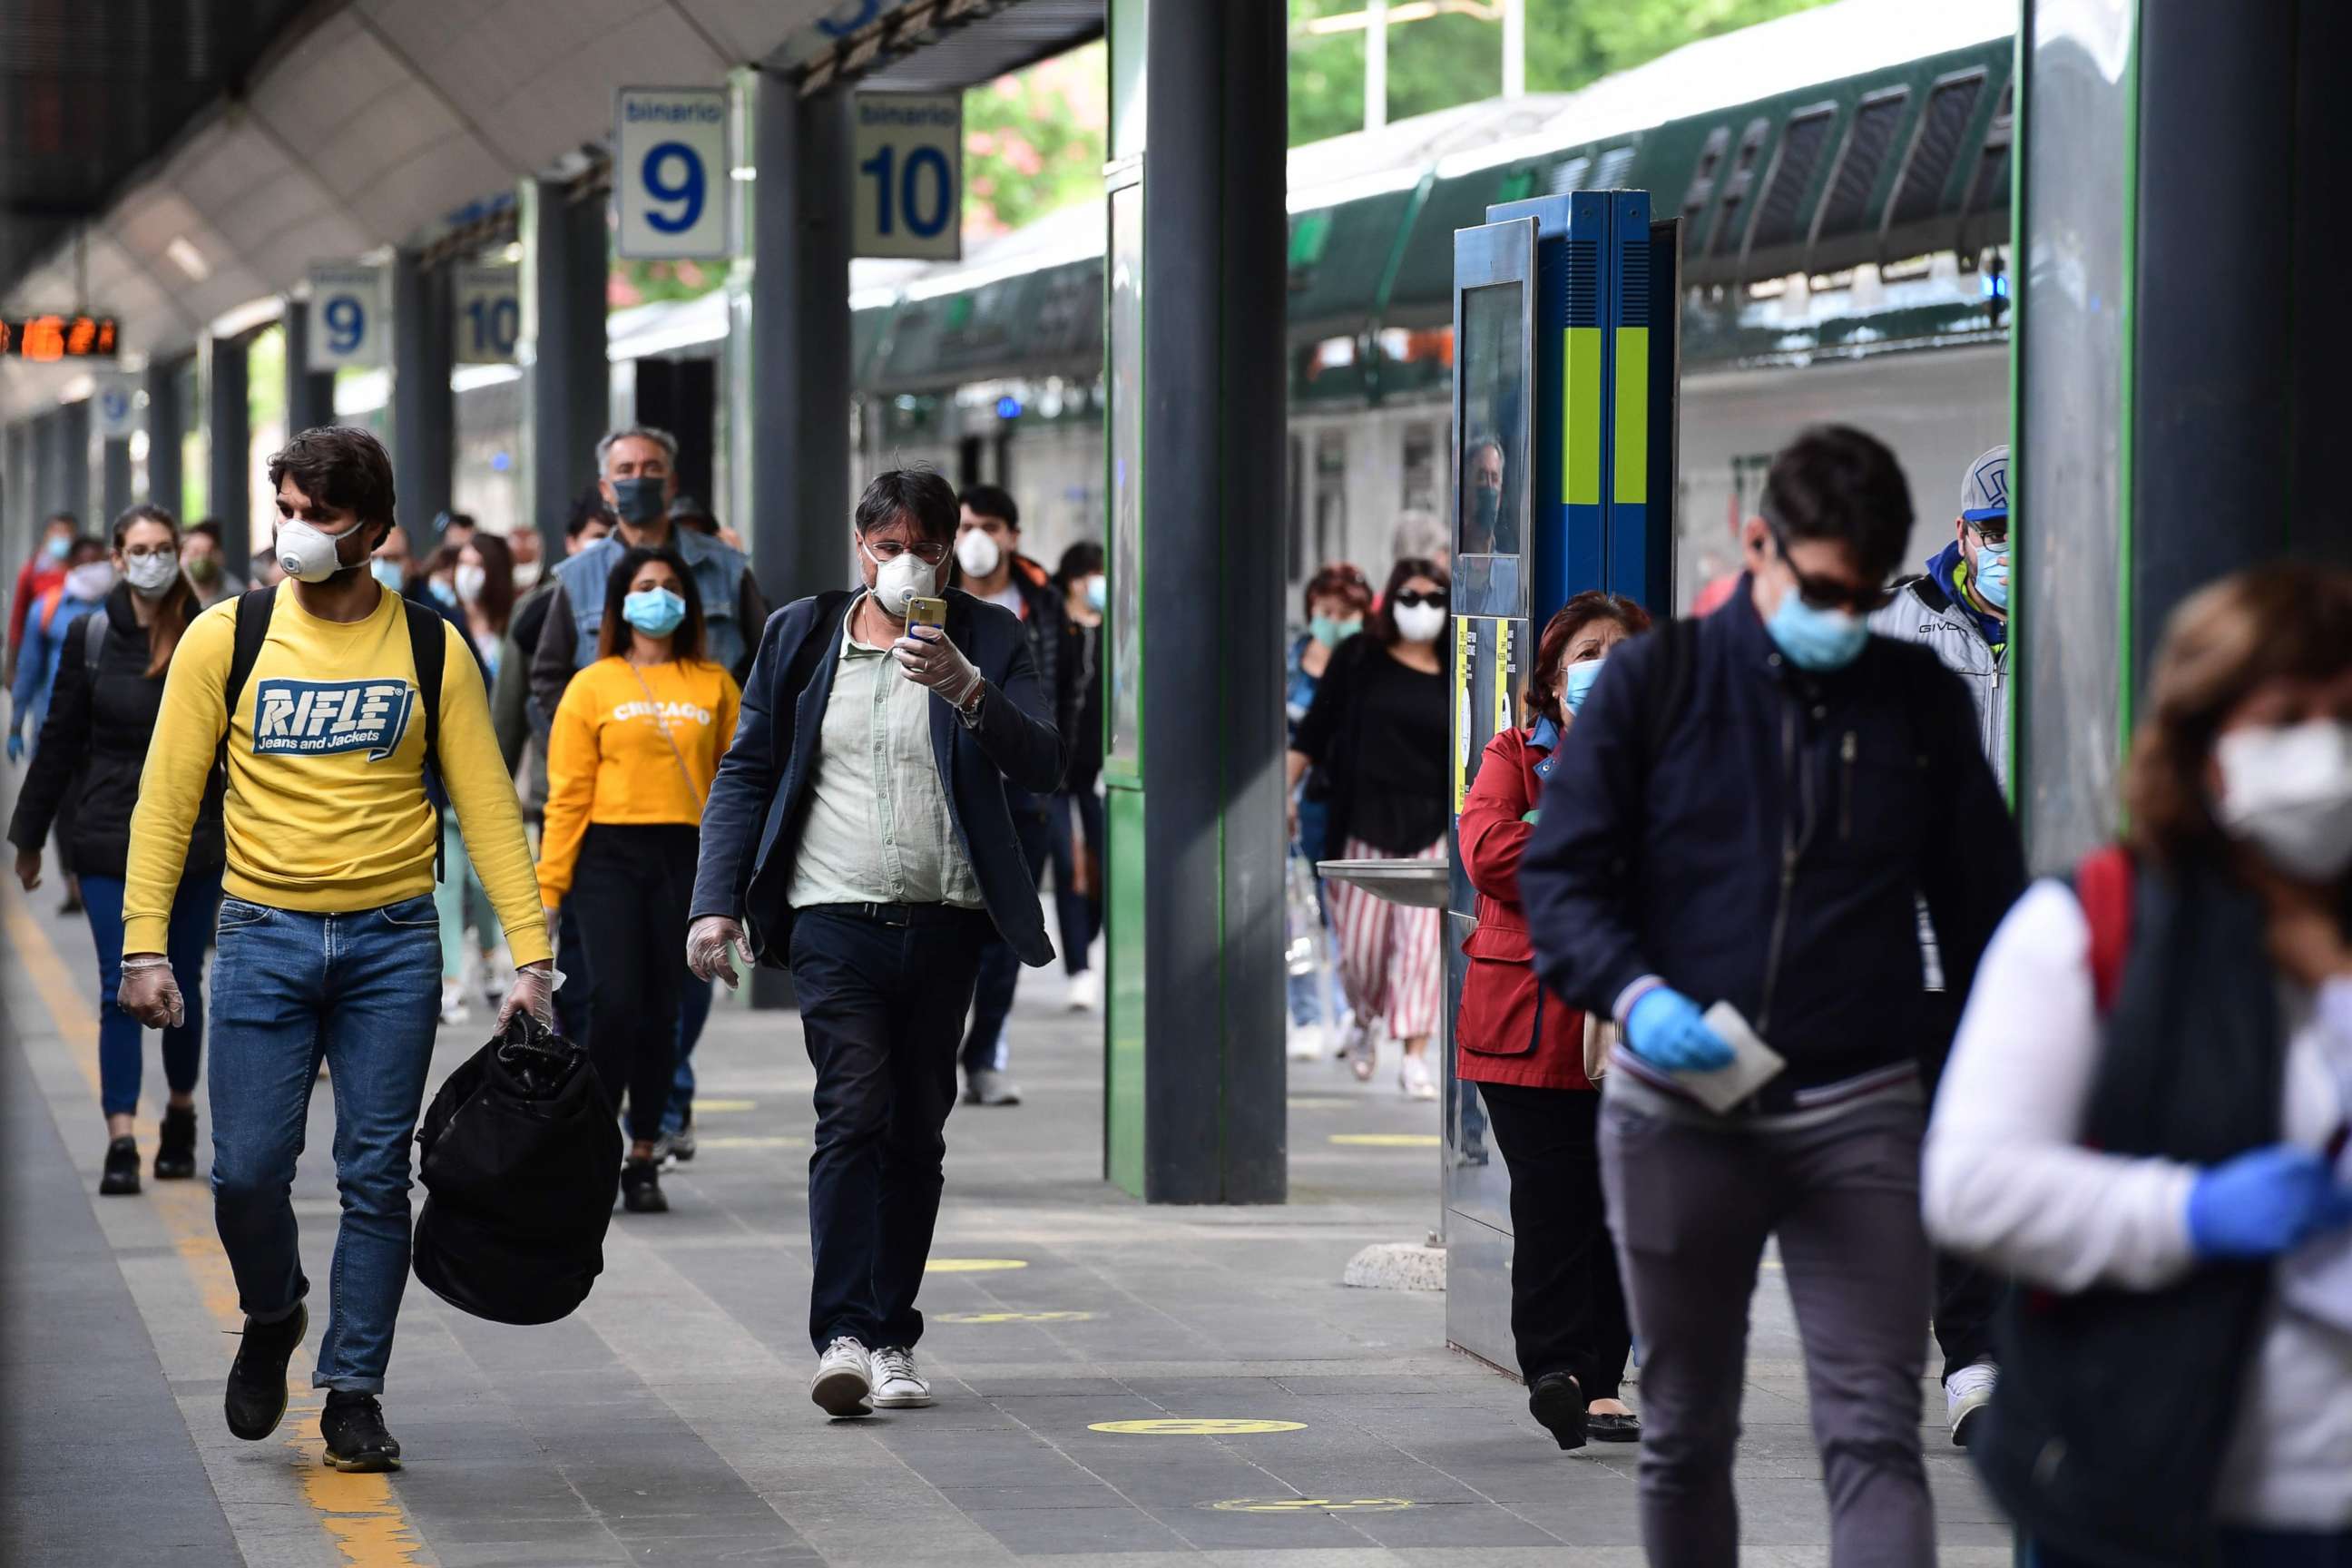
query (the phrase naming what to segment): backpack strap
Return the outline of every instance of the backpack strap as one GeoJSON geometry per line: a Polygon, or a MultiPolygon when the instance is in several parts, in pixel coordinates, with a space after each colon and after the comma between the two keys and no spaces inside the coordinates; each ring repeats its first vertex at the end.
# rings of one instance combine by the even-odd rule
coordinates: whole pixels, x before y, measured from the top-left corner
{"type": "Polygon", "coordinates": [[[98,608],[84,617],[83,658],[88,683],[94,692],[110,621],[105,605],[102,602],[98,608]]]}
{"type": "Polygon", "coordinates": [[[277,592],[273,586],[249,589],[238,596],[234,621],[234,636],[231,663],[224,681],[224,729],[221,745],[222,760],[225,765],[228,731],[233,726],[234,713],[267,637],[274,612],[277,592]]]}
{"type": "Polygon", "coordinates": [[[1643,692],[1643,760],[1645,773],[1664,750],[1666,740],[1686,707],[1694,682],[1699,623],[1698,617],[1682,617],[1667,623],[1660,633],[1660,647],[1643,692]]]}
{"type": "Polygon", "coordinates": [[[2103,1018],[2112,1011],[2120,989],[2130,945],[2136,868],[2128,849],[2111,845],[2085,856],[2077,865],[2071,879],[2090,931],[2089,959],[2097,1008],[2103,1018]]]}
{"type": "MultiPolygon", "coordinates": [[[[422,769],[428,784],[437,783],[437,737],[446,647],[444,617],[431,608],[403,597],[401,603],[424,712],[425,745],[422,769]]],[[[435,875],[436,883],[446,880],[445,838],[436,808],[435,816],[435,875]]],[[[428,807],[433,799],[428,790],[428,807]]]]}

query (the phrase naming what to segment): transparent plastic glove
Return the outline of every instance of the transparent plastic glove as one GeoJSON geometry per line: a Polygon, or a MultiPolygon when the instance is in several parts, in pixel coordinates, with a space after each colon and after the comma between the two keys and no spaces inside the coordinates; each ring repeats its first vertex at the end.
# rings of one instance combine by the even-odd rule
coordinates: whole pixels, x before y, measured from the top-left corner
{"type": "Polygon", "coordinates": [[[2315,1232],[2352,1222],[2352,1192],[2336,1186],[2327,1161],[2318,1152],[2282,1143],[2252,1151],[2200,1173],[2189,1192],[2186,1217],[2190,1246],[2201,1258],[2266,1258],[2293,1249],[2315,1232]]]}
{"type": "Polygon", "coordinates": [[[1700,1009],[1687,996],[1662,985],[1641,995],[1626,1018],[1625,1043],[1633,1051],[1653,1064],[1672,1071],[1712,1071],[1730,1065],[1736,1058],[1732,1049],[1703,1019],[1700,1009]]]}
{"type": "Polygon", "coordinates": [[[958,709],[965,708],[984,684],[982,675],[940,629],[929,626],[908,626],[908,634],[894,644],[891,651],[908,679],[934,691],[958,709]]]}
{"type": "Polygon", "coordinates": [[[518,1014],[527,1012],[551,1030],[554,1026],[553,995],[563,977],[545,962],[520,967],[497,1015],[495,1033],[504,1033],[509,1024],[518,1014]]]}
{"type": "Polygon", "coordinates": [[[686,956],[688,968],[699,980],[721,979],[731,991],[739,987],[740,979],[735,964],[738,961],[748,973],[753,960],[744,930],[737,921],[726,916],[706,916],[693,922],[688,936],[686,956]]]}
{"type": "Polygon", "coordinates": [[[158,1029],[182,1026],[185,1017],[184,999],[166,955],[151,953],[128,955],[122,960],[117,1002],[120,1008],[144,1026],[158,1029]]]}

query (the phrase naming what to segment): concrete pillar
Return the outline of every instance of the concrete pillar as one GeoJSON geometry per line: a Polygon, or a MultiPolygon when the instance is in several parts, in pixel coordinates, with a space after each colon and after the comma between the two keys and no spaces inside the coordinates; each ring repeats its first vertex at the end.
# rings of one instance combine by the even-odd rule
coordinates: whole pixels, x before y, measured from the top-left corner
{"type": "Polygon", "coordinates": [[[200,345],[201,381],[207,437],[206,513],[221,526],[223,552],[228,561],[242,562],[251,554],[250,431],[247,339],[206,337],[200,345]]]}
{"type": "Polygon", "coordinates": [[[64,489],[63,510],[70,510],[81,521],[85,531],[103,534],[103,521],[91,513],[90,404],[87,399],[66,405],[59,411],[59,441],[64,489]]]}
{"type": "Polygon", "coordinates": [[[525,498],[529,514],[542,533],[548,560],[562,557],[563,527],[572,500],[595,475],[594,447],[605,428],[609,371],[606,356],[605,284],[608,264],[604,203],[600,199],[571,200],[562,182],[530,179],[520,192],[521,330],[516,353],[523,370],[525,498]]]}
{"type": "Polygon", "coordinates": [[[848,287],[851,137],[850,98],[837,90],[803,99],[791,79],[763,71],[754,96],[752,146],[760,178],[751,200],[754,262],[748,337],[754,437],[751,442],[752,512],[742,520],[756,574],[771,602],[780,604],[846,583],[850,574],[849,416],[852,395],[848,287]]]}
{"type": "Polygon", "coordinates": [[[393,274],[391,454],[394,463],[397,516],[419,553],[431,545],[433,518],[452,504],[455,406],[450,383],[452,365],[452,283],[446,268],[424,266],[417,251],[397,251],[393,274]]]}
{"type": "Polygon", "coordinates": [[[335,423],[333,402],[334,373],[313,373],[307,368],[310,302],[290,299],[286,301],[281,318],[283,330],[286,427],[289,435],[335,423]]]}
{"type": "Polygon", "coordinates": [[[27,553],[37,521],[32,481],[31,431],[28,424],[20,421],[5,426],[5,447],[0,447],[0,562],[9,573],[6,583],[13,585],[13,571],[27,553]]]}
{"type": "MultiPolygon", "coordinates": [[[[183,506],[182,443],[185,413],[180,406],[178,389],[179,361],[151,361],[145,374],[147,397],[146,424],[148,436],[147,500],[179,513],[183,506]]],[[[242,562],[232,555],[233,570],[242,572],[242,562]]],[[[196,520],[183,517],[184,525],[196,520]]]]}
{"type": "Polygon", "coordinates": [[[1282,292],[1286,171],[1265,150],[1284,142],[1286,97],[1284,10],[1248,0],[1112,0],[1109,382],[1111,616],[1109,619],[1110,966],[1108,1173],[1152,1203],[1279,1203],[1286,1194],[1284,979],[1284,733],[1281,707],[1283,532],[1265,521],[1282,514],[1284,388],[1282,292]]]}
{"type": "Polygon", "coordinates": [[[116,437],[101,441],[100,518],[110,527],[112,520],[133,504],[131,456],[129,437],[116,437]]]}

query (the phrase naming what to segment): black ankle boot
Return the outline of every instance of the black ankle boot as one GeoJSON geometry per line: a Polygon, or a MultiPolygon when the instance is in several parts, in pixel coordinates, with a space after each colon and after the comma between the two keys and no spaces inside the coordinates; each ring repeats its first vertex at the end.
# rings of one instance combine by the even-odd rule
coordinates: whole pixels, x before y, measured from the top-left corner
{"type": "Polygon", "coordinates": [[[106,1152],[99,1191],[101,1195],[135,1194],[141,1191],[140,1163],[135,1139],[128,1134],[110,1140],[106,1152]]]}
{"type": "Polygon", "coordinates": [[[195,1166],[196,1116],[193,1108],[167,1108],[161,1125],[158,1150],[153,1162],[153,1174],[157,1180],[183,1180],[194,1177],[195,1166]]]}
{"type": "Polygon", "coordinates": [[[621,1189],[625,1208],[631,1213],[649,1214],[668,1212],[668,1205],[660,1186],[657,1165],[651,1159],[630,1159],[625,1162],[621,1177],[621,1189]]]}

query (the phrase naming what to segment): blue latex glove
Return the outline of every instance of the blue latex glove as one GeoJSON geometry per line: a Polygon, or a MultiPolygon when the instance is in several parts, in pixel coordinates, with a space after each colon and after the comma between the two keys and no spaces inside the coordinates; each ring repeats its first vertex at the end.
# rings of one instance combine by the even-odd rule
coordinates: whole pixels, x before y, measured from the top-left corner
{"type": "Polygon", "coordinates": [[[1671,1071],[1711,1071],[1728,1066],[1736,1059],[1732,1047],[1705,1023],[1697,1005],[1678,992],[1661,986],[1642,994],[1626,1017],[1625,1044],[1647,1061],[1671,1071]]]}
{"type": "Polygon", "coordinates": [[[22,734],[12,728],[7,736],[5,745],[5,754],[9,763],[14,763],[22,761],[25,744],[22,734]]]}
{"type": "Polygon", "coordinates": [[[2282,1142],[2252,1151],[2200,1173],[2191,1188],[2187,1207],[2187,1226],[2192,1248],[2203,1258],[2263,1258],[2291,1250],[2315,1231],[2352,1222],[2352,1193],[2336,1187],[2329,1163],[2316,1152],[2282,1142]]]}

